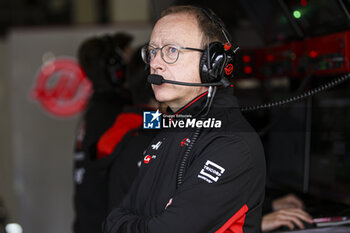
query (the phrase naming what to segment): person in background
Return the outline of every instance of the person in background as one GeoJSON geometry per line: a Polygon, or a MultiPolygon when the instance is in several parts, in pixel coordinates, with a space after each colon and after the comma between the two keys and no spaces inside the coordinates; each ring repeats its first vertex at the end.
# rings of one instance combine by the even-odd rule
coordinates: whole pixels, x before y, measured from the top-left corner
{"type": "Polygon", "coordinates": [[[101,231],[100,223],[105,216],[106,206],[100,205],[98,194],[95,190],[104,189],[100,185],[99,175],[98,173],[101,166],[101,161],[97,161],[95,154],[89,152],[94,150],[99,139],[104,132],[114,123],[115,119],[125,105],[131,103],[131,98],[129,93],[123,86],[125,78],[125,69],[132,53],[131,44],[133,37],[126,33],[122,33],[109,34],[90,37],[83,41],[78,50],[77,55],[79,63],[93,87],[93,92],[91,96],[86,110],[79,122],[75,139],[74,158],[74,206],[75,216],[73,228],[75,233],[80,233],[97,232],[101,231]],[[91,177],[86,174],[97,173],[91,177]]]}
{"type": "Polygon", "coordinates": [[[133,105],[124,107],[121,113],[119,114],[114,123],[101,137],[97,144],[96,154],[99,159],[104,158],[110,161],[108,167],[108,171],[106,180],[108,183],[108,213],[113,207],[117,207],[127,193],[134,179],[138,173],[141,164],[146,156],[144,153],[157,131],[148,129],[143,129],[143,112],[157,111],[161,105],[155,100],[151,86],[147,81],[148,68],[144,63],[141,57],[141,46],[135,50],[127,69],[125,87],[131,92],[133,105]]]}

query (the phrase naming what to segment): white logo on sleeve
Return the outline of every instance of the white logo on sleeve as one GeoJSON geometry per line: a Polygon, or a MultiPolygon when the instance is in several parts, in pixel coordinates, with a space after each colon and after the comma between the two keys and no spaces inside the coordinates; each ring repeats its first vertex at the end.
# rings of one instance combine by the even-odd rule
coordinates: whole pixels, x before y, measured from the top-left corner
{"type": "Polygon", "coordinates": [[[151,147],[153,150],[158,150],[159,146],[160,147],[162,143],[162,141],[158,141],[156,144],[152,144],[151,147]]]}
{"type": "Polygon", "coordinates": [[[221,176],[225,171],[225,169],[224,168],[209,160],[207,160],[203,168],[200,172],[197,177],[202,179],[209,183],[216,182],[218,181],[221,176]]]}

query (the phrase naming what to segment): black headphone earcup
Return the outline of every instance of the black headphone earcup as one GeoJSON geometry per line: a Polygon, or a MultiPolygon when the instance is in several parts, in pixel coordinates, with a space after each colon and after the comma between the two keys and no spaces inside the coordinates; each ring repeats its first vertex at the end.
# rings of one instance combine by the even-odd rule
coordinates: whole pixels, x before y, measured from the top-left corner
{"type": "Polygon", "coordinates": [[[108,35],[106,35],[101,39],[104,41],[105,45],[105,50],[106,58],[105,64],[106,66],[105,71],[105,75],[108,83],[113,86],[119,86],[123,84],[125,73],[125,67],[123,57],[117,46],[114,42],[112,37],[108,35]]]}
{"type": "Polygon", "coordinates": [[[125,75],[125,66],[121,64],[117,63],[115,64],[107,64],[106,70],[106,74],[107,80],[111,85],[115,86],[119,86],[123,84],[125,75]]]}
{"type": "Polygon", "coordinates": [[[220,81],[222,77],[223,67],[226,63],[226,56],[223,45],[221,43],[217,42],[213,42],[208,45],[205,49],[200,59],[200,63],[199,65],[201,81],[203,83],[211,83],[218,82],[220,81]]]}

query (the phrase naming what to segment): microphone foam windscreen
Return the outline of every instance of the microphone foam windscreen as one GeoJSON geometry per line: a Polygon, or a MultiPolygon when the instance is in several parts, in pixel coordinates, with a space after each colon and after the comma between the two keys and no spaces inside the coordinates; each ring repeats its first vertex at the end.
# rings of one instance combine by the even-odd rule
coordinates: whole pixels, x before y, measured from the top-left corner
{"type": "Polygon", "coordinates": [[[148,82],[152,84],[159,85],[161,85],[163,82],[164,78],[160,75],[154,74],[150,74],[148,77],[148,82]]]}

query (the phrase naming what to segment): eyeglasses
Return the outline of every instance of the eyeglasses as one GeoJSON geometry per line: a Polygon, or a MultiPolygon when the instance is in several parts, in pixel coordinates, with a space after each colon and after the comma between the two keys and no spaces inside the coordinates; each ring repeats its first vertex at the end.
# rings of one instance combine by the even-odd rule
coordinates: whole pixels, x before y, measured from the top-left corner
{"type": "Polygon", "coordinates": [[[159,49],[161,52],[161,56],[164,61],[169,64],[171,64],[175,63],[178,59],[180,50],[182,49],[191,50],[202,52],[204,52],[204,50],[195,48],[185,47],[181,47],[176,45],[170,44],[166,45],[162,46],[164,47],[158,48],[154,47],[150,45],[146,45],[142,48],[141,53],[143,61],[147,64],[151,64],[150,63],[156,56],[159,49]]]}

